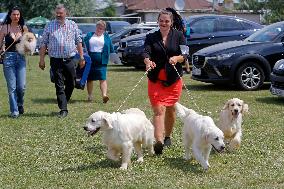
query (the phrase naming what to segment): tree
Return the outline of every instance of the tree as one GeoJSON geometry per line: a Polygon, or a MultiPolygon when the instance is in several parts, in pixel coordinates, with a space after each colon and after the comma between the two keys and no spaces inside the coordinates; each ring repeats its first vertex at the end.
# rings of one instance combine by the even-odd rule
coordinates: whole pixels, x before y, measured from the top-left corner
{"type": "Polygon", "coordinates": [[[1,11],[7,11],[8,9],[13,7],[17,5],[18,6],[22,9],[25,19],[27,19],[38,16],[42,16],[47,18],[51,18],[55,15],[53,13],[56,5],[60,3],[64,4],[67,8],[69,13],[69,16],[87,16],[91,15],[94,11],[95,4],[94,0],[41,0],[1,0],[0,7],[1,11]]]}
{"type": "Polygon", "coordinates": [[[255,13],[259,12],[262,8],[263,10],[264,4],[263,2],[259,2],[258,0],[240,0],[240,2],[237,6],[237,9],[240,10],[246,10],[253,11],[255,13]]]}
{"type": "Polygon", "coordinates": [[[265,18],[267,22],[268,23],[272,23],[284,20],[284,6],[283,1],[275,0],[270,0],[266,2],[266,4],[265,8],[267,11],[266,16],[265,14],[265,18]]]}

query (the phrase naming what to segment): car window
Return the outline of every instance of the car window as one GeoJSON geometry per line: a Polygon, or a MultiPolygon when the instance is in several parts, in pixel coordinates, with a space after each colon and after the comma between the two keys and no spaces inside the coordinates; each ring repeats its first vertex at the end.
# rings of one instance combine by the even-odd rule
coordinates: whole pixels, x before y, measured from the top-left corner
{"type": "Polygon", "coordinates": [[[273,41],[278,37],[280,33],[283,33],[284,29],[284,24],[282,23],[283,24],[279,23],[281,24],[273,24],[264,28],[264,29],[258,31],[253,34],[247,38],[246,37],[246,41],[257,42],[269,42],[273,41]]]}
{"type": "Polygon", "coordinates": [[[220,24],[218,24],[218,30],[221,31],[229,31],[238,30],[242,30],[244,29],[242,25],[239,20],[224,18],[220,18],[219,20],[220,24]]]}
{"type": "Polygon", "coordinates": [[[96,24],[84,24],[86,25],[82,24],[78,24],[78,28],[82,31],[83,34],[87,34],[89,32],[95,32],[96,30],[96,24]]]}
{"type": "Polygon", "coordinates": [[[252,24],[247,22],[241,21],[241,23],[243,26],[245,30],[252,29],[254,29],[259,28],[257,27],[252,24]]]}
{"type": "Polygon", "coordinates": [[[205,19],[199,20],[193,23],[190,28],[191,28],[191,32],[193,33],[197,33],[202,34],[207,33],[214,32],[215,20],[215,19],[208,18],[207,20],[207,18],[205,19]]]}

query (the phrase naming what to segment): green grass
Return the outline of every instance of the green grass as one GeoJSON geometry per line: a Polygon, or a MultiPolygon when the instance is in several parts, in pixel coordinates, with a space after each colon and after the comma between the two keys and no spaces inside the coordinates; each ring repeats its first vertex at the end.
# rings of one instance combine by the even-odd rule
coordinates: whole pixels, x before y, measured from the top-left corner
{"type": "MultiPolygon", "coordinates": [[[[197,162],[186,162],[182,159],[184,155],[181,138],[181,122],[177,119],[173,134],[173,146],[165,150],[163,155],[159,157],[151,157],[146,154],[142,164],[136,163],[134,155],[129,170],[125,171],[118,170],[120,163],[108,160],[105,155],[105,147],[101,142],[101,132],[93,137],[88,137],[82,128],[88,116],[93,112],[100,110],[111,112],[116,111],[120,105],[137,82],[143,75],[144,71],[137,71],[133,68],[114,65],[109,65],[108,79],[110,100],[107,104],[103,104],[100,95],[98,82],[95,83],[95,101],[91,103],[86,101],[87,97],[86,91],[75,90],[69,107],[69,114],[67,118],[61,120],[55,116],[58,111],[54,85],[50,82],[48,69],[41,71],[38,67],[38,57],[28,57],[27,78],[27,88],[25,98],[25,114],[17,119],[8,118],[9,110],[6,84],[2,71],[0,78],[0,188],[152,188],[284,188],[284,178],[283,174],[284,162],[284,99],[270,95],[268,83],[259,91],[244,92],[236,90],[231,87],[210,85],[191,80],[187,74],[184,78],[190,93],[183,91],[181,103],[196,110],[211,111],[213,120],[218,121],[218,113],[227,99],[234,97],[242,98],[249,105],[250,113],[244,117],[242,146],[238,152],[220,154],[212,153],[209,161],[211,168],[205,173],[197,162]]],[[[142,109],[150,119],[152,114],[147,96],[147,81],[145,77],[121,109],[136,107],[142,109]]]]}

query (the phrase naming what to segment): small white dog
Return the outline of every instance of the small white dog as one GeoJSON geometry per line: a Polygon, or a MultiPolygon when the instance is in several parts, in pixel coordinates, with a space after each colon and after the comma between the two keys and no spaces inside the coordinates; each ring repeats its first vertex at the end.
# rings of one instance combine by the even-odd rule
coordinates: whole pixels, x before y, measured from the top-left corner
{"type": "Polygon", "coordinates": [[[138,157],[137,162],[143,162],[142,145],[147,148],[150,155],[153,155],[154,128],[152,124],[146,116],[143,111],[137,108],[131,108],[119,113],[120,112],[109,113],[101,111],[98,111],[94,113],[89,117],[85,127],[84,128],[89,134],[93,135],[99,130],[103,131],[103,137],[102,141],[108,147],[107,156],[108,158],[117,161],[121,155],[122,163],[120,169],[127,169],[127,167],[130,162],[132,152],[134,147],[138,157]]]}
{"type": "Polygon", "coordinates": [[[237,98],[234,98],[227,101],[224,106],[220,113],[219,123],[219,127],[223,132],[225,137],[225,141],[229,144],[229,150],[233,150],[239,148],[241,143],[242,131],[241,125],[242,123],[243,117],[242,119],[243,113],[249,112],[248,111],[248,105],[244,103],[244,101],[237,98]]]}
{"type": "Polygon", "coordinates": [[[28,53],[32,54],[31,55],[35,52],[36,44],[36,39],[34,34],[30,32],[24,32],[23,36],[21,37],[20,42],[16,44],[16,49],[20,54],[24,55],[28,53]]]}
{"type": "Polygon", "coordinates": [[[190,147],[192,147],[192,151],[195,158],[201,165],[206,171],[209,167],[209,157],[212,147],[218,152],[222,152],[225,147],[223,140],[224,138],[223,133],[214,123],[211,117],[205,116],[200,115],[193,110],[185,107],[176,102],[175,107],[176,108],[178,117],[180,117],[184,125],[183,130],[183,142],[185,149],[185,159],[188,160],[190,159],[190,147]]]}

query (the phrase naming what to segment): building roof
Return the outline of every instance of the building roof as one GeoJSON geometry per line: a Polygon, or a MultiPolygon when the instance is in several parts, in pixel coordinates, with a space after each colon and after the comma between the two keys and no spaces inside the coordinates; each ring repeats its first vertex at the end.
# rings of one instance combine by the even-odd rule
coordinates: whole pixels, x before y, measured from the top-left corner
{"type": "MultiPolygon", "coordinates": [[[[129,10],[152,10],[161,9],[169,7],[174,7],[175,0],[121,0],[127,8],[129,10]]],[[[206,0],[184,0],[185,4],[184,10],[192,10],[196,9],[198,10],[207,9],[211,9],[212,7],[212,3],[211,3],[206,0]]]]}

